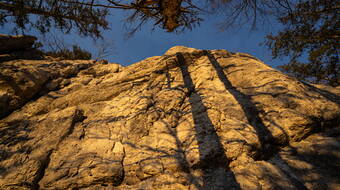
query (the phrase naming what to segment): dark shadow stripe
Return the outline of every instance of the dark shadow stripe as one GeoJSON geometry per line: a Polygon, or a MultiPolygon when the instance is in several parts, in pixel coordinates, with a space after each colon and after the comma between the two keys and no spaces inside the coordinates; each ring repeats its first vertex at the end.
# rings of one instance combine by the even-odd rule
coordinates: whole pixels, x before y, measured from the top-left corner
{"type": "Polygon", "coordinates": [[[231,175],[227,176],[228,165],[229,163],[227,158],[225,154],[225,151],[216,132],[215,128],[207,113],[207,109],[204,105],[201,97],[196,90],[191,77],[184,56],[180,53],[176,54],[182,74],[185,86],[188,90],[189,102],[191,106],[191,110],[195,127],[196,134],[195,136],[198,143],[199,152],[200,160],[197,166],[193,166],[194,168],[198,168],[202,169],[203,175],[203,189],[208,189],[212,188],[209,183],[212,179],[212,172],[216,171],[216,169],[221,168],[225,169],[224,176],[229,186],[224,188],[227,189],[233,188],[236,189],[241,189],[235,178],[235,177],[230,170],[231,175]]]}
{"type": "Polygon", "coordinates": [[[259,115],[259,112],[249,96],[243,93],[236,89],[228,79],[224,72],[223,68],[221,66],[212,54],[207,51],[205,52],[209,60],[215,69],[219,78],[222,82],[224,85],[226,90],[232,94],[232,95],[241,107],[247,119],[248,123],[252,126],[253,126],[256,131],[261,144],[261,148],[264,152],[266,143],[270,143],[270,141],[274,140],[272,135],[270,131],[267,129],[259,115]]]}
{"type": "MultiPolygon", "coordinates": [[[[263,155],[262,159],[267,159],[273,156],[273,155],[279,151],[275,149],[275,145],[274,138],[269,130],[267,129],[259,115],[259,112],[253,102],[251,102],[251,97],[241,92],[234,87],[228,79],[224,72],[223,68],[221,66],[212,54],[207,51],[205,53],[215,69],[217,73],[219,78],[223,83],[227,91],[230,92],[237,101],[241,107],[250,125],[252,125],[256,131],[261,144],[261,149],[260,155],[263,155]],[[269,145],[273,145],[272,147],[269,145]]],[[[298,189],[304,190],[307,189],[302,182],[296,179],[291,177],[291,176],[281,169],[286,175],[293,185],[298,189]]]]}

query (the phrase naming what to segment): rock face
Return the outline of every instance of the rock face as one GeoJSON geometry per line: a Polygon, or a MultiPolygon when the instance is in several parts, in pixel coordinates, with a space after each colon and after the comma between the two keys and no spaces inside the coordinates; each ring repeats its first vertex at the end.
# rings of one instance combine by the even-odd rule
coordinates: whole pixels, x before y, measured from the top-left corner
{"type": "Polygon", "coordinates": [[[36,59],[41,57],[40,52],[33,48],[32,47],[35,42],[37,38],[33,36],[23,35],[19,35],[15,36],[9,35],[0,34],[0,62],[7,61],[15,59],[36,59]]]}
{"type": "Polygon", "coordinates": [[[58,89],[68,84],[71,77],[76,75],[80,70],[85,69],[93,65],[93,61],[62,61],[58,62],[50,61],[28,60],[18,60],[0,63],[0,104],[1,108],[0,113],[0,118],[19,108],[26,103],[36,97],[52,90],[58,89]]]}
{"type": "Polygon", "coordinates": [[[37,39],[36,37],[32,36],[27,36],[21,35],[15,36],[0,34],[0,45],[1,43],[0,49],[0,53],[6,53],[14,51],[25,50],[26,50],[32,47],[32,46],[35,42],[37,39]]]}
{"type": "Polygon", "coordinates": [[[114,64],[97,64],[91,61],[11,61],[0,64],[1,113],[0,128],[0,189],[165,189],[182,190],[209,189],[336,189],[340,187],[340,141],[340,99],[338,95],[339,89],[332,89],[332,93],[324,89],[300,82],[273,69],[250,55],[217,50],[206,51],[183,47],[173,47],[162,56],[152,57],[127,67],[114,64]]]}

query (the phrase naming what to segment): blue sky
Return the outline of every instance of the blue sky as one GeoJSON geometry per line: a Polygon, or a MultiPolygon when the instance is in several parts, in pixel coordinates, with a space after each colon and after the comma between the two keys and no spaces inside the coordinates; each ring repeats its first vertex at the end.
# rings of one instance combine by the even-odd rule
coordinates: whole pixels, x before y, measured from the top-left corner
{"type": "MultiPolygon", "coordinates": [[[[120,11],[116,11],[114,15],[111,15],[108,19],[110,23],[111,30],[103,32],[103,40],[95,40],[91,38],[86,38],[80,37],[76,32],[66,35],[55,29],[52,33],[65,41],[67,45],[76,44],[91,52],[95,59],[98,50],[97,45],[103,42],[110,44],[109,56],[105,57],[110,62],[115,62],[125,66],[144,59],[151,56],[162,55],[168,49],[174,46],[179,45],[202,49],[225,49],[232,52],[241,52],[250,54],[260,59],[273,67],[286,63],[286,60],[272,60],[270,52],[265,46],[261,46],[260,43],[264,42],[266,34],[276,31],[280,27],[273,25],[265,25],[257,26],[257,30],[250,30],[249,27],[241,28],[236,28],[223,32],[219,31],[217,25],[223,18],[215,15],[204,17],[205,21],[191,31],[186,31],[180,34],[168,33],[157,27],[153,30],[151,24],[145,24],[140,31],[136,32],[134,36],[126,39],[126,32],[124,25],[125,12],[120,11]]],[[[0,33],[11,34],[11,24],[7,24],[6,26],[0,29],[0,33]]],[[[32,30],[25,33],[37,36],[44,42],[42,35],[32,30]]],[[[46,40],[53,34],[47,34],[45,38],[46,40]]]]}

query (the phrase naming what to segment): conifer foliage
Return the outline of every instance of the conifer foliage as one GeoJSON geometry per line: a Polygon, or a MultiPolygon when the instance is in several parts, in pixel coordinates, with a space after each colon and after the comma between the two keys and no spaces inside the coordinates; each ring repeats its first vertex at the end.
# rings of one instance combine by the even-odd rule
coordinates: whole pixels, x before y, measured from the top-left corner
{"type": "Polygon", "coordinates": [[[268,39],[267,44],[271,50],[274,58],[278,57],[289,56],[291,60],[288,64],[280,66],[282,70],[300,79],[318,83],[326,83],[337,87],[340,83],[339,45],[340,39],[340,5],[339,1],[329,0],[310,0],[297,3],[292,12],[286,14],[280,17],[280,22],[286,27],[276,35],[271,35],[267,36],[268,39]],[[307,56],[307,62],[301,61],[301,58],[307,56]]]}
{"type": "Polygon", "coordinates": [[[0,24],[3,25],[8,22],[13,22],[16,26],[16,30],[31,28],[35,28],[43,33],[48,32],[51,27],[55,27],[62,30],[63,32],[67,33],[71,31],[71,29],[76,28],[81,35],[99,37],[100,35],[100,29],[108,29],[108,21],[105,19],[108,13],[108,9],[95,6],[88,4],[83,4],[84,1],[66,0],[0,0],[0,24]],[[33,19],[32,15],[37,15],[33,19]]]}

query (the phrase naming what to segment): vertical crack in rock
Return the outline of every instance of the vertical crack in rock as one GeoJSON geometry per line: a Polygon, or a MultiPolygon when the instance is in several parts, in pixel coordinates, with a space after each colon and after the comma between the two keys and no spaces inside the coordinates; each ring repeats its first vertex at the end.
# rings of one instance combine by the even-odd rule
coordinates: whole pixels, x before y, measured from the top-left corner
{"type": "MultiPolygon", "coordinates": [[[[182,74],[185,86],[188,90],[189,101],[191,106],[191,110],[196,132],[196,139],[198,142],[199,156],[200,160],[198,164],[193,166],[194,168],[198,168],[202,169],[203,175],[203,189],[208,189],[212,178],[211,173],[218,168],[222,168],[227,170],[229,164],[223,147],[217,134],[214,126],[208,115],[207,110],[203,103],[202,98],[198,93],[195,88],[193,81],[188,70],[185,58],[182,53],[177,53],[176,56],[177,57],[182,74]],[[201,112],[196,112],[193,110],[204,110],[201,112]]],[[[240,190],[240,187],[234,175],[228,178],[232,180],[228,182],[235,188],[240,190]]]]}
{"type": "Polygon", "coordinates": [[[37,174],[34,180],[33,181],[32,189],[37,190],[41,189],[40,188],[39,182],[41,181],[45,174],[46,170],[48,167],[51,160],[51,156],[54,150],[58,150],[59,146],[63,140],[64,140],[73,133],[75,127],[78,122],[82,122],[85,118],[86,120],[86,116],[84,116],[84,111],[77,108],[72,116],[72,119],[71,124],[66,133],[62,136],[61,136],[59,141],[54,148],[48,151],[45,157],[41,159],[39,168],[38,169],[37,174]]]}
{"type": "Polygon", "coordinates": [[[122,168],[120,178],[119,178],[115,181],[113,183],[114,186],[118,186],[123,183],[125,177],[124,160],[126,156],[124,145],[119,141],[117,143],[116,141],[113,151],[116,154],[121,154],[121,158],[120,163],[122,168]]]}
{"type": "Polygon", "coordinates": [[[45,157],[41,159],[40,164],[40,165],[37,171],[37,175],[35,177],[33,181],[32,189],[35,190],[39,190],[40,188],[39,184],[40,180],[44,177],[45,173],[46,170],[50,162],[50,158],[52,153],[53,153],[53,150],[50,150],[45,157]]]}
{"type": "Polygon", "coordinates": [[[75,112],[72,117],[73,117],[72,119],[71,126],[70,126],[68,131],[61,137],[59,142],[56,147],[58,148],[59,144],[70,135],[72,134],[77,123],[80,122],[84,121],[86,118],[85,114],[84,116],[84,111],[80,109],[76,109],[75,112]]]}
{"type": "Polygon", "coordinates": [[[204,51],[206,55],[216,71],[219,78],[223,83],[226,90],[232,94],[232,95],[239,104],[245,115],[249,123],[256,131],[258,137],[260,141],[260,155],[262,155],[260,159],[266,159],[270,157],[276,152],[271,149],[275,148],[271,146],[274,142],[274,138],[269,130],[267,129],[259,115],[259,112],[249,96],[236,89],[228,79],[224,72],[223,68],[221,66],[213,55],[207,51],[204,51]]]}

